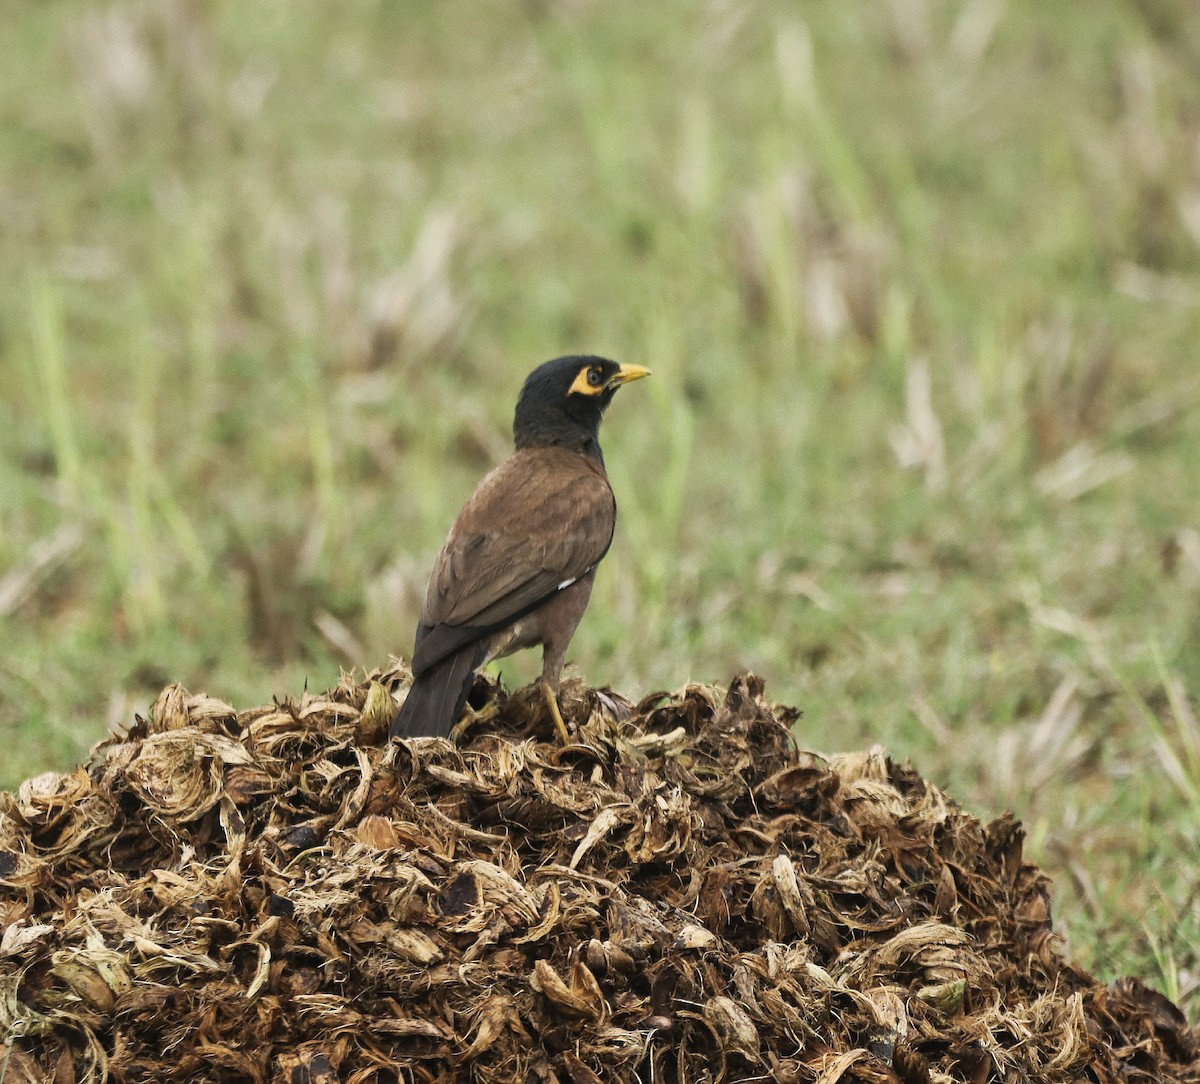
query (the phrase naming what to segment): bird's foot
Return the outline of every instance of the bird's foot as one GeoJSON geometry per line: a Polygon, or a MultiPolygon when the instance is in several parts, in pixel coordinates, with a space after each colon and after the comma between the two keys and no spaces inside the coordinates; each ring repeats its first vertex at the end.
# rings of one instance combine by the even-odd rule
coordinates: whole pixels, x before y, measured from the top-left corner
{"type": "Polygon", "coordinates": [[[448,735],[451,741],[457,744],[467,731],[481,723],[487,723],[499,716],[500,712],[494,700],[491,700],[478,711],[466,705],[461,716],[448,735]]]}
{"type": "Polygon", "coordinates": [[[570,744],[570,737],[559,707],[556,691],[546,681],[542,681],[540,685],[543,695],[560,740],[564,746],[570,744]]]}

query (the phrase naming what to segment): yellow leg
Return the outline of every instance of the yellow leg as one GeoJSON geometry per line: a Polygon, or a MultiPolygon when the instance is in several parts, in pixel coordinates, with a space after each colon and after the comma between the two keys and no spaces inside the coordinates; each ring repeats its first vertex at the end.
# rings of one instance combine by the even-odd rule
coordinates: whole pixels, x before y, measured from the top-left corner
{"type": "Polygon", "coordinates": [[[541,681],[540,686],[560,740],[564,746],[570,743],[570,738],[559,707],[556,693],[546,681],[541,681]]]}
{"type": "Polygon", "coordinates": [[[456,742],[468,728],[478,724],[488,722],[499,715],[499,711],[494,701],[490,701],[480,710],[476,711],[468,706],[464,708],[462,715],[448,736],[452,742],[456,742]]]}

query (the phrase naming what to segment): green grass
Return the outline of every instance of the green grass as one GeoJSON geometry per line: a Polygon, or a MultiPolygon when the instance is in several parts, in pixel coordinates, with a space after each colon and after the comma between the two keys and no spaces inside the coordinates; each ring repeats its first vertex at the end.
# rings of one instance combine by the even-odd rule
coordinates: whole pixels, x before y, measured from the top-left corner
{"type": "MultiPolygon", "coordinates": [[[[430,562],[451,518],[483,469],[505,453],[514,394],[531,366],[562,351],[589,350],[652,366],[655,377],[622,393],[604,428],[621,523],[571,654],[587,679],[637,693],[755,668],[776,697],[802,706],[801,741],[825,751],[881,742],[984,817],[1011,807],[1029,828],[1029,854],[1055,877],[1058,920],[1075,956],[1104,976],[1139,973],[1200,1017],[1200,761],[1195,715],[1200,686],[1200,114],[1200,32],[1185,0],[1096,0],[1086,14],[1027,2],[900,0],[887,4],[484,4],[57,2],[9,4],[0,74],[0,692],[0,784],[71,764],[171,679],[245,705],[336,683],[340,667],[371,667],[407,649],[430,562]]],[[[533,676],[534,658],[504,664],[513,683],[533,676]]]]}

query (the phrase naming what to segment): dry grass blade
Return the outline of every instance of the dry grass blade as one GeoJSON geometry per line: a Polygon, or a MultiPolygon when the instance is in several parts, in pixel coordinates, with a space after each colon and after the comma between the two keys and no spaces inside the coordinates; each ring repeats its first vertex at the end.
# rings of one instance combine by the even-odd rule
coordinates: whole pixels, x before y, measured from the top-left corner
{"type": "Polygon", "coordinates": [[[8,617],[27,601],[41,583],[72,556],[84,540],[84,530],[78,523],[69,523],[62,526],[51,535],[32,546],[25,560],[0,578],[0,619],[8,617]]]}

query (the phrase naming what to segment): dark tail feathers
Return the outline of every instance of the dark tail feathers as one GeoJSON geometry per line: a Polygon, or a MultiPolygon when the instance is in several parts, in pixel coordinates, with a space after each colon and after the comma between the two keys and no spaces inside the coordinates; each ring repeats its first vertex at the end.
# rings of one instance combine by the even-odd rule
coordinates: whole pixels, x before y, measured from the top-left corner
{"type": "Polygon", "coordinates": [[[447,736],[459,718],[471,689],[475,672],[486,660],[487,643],[472,642],[415,677],[413,684],[390,729],[390,739],[429,736],[447,736]]]}

